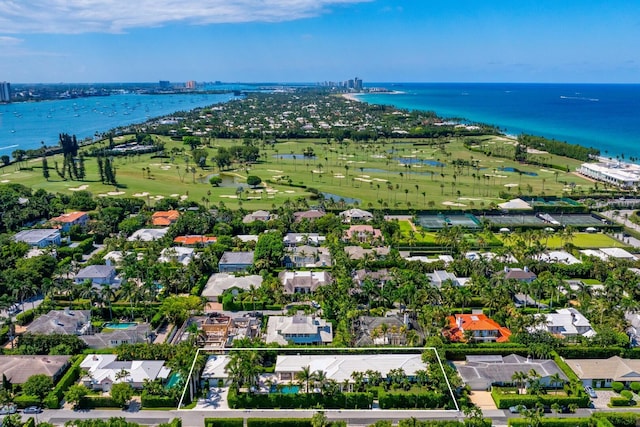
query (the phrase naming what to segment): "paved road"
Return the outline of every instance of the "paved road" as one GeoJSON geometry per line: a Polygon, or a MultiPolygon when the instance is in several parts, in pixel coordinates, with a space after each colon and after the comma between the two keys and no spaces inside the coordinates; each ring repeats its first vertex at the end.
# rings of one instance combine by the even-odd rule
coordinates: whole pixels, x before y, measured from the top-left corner
{"type": "MultiPolygon", "coordinates": [[[[29,310],[38,307],[43,301],[43,296],[35,296],[37,297],[32,297],[24,301],[24,305],[22,307],[18,302],[17,306],[19,307],[20,311],[11,315],[12,322],[16,322],[16,316],[25,310],[29,310]]],[[[9,314],[7,310],[0,310],[0,318],[8,318],[9,314]]]]}

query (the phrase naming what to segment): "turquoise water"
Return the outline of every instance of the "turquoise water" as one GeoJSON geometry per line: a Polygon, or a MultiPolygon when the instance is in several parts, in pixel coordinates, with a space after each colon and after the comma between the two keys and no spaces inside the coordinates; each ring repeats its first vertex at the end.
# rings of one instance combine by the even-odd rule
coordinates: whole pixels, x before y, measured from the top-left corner
{"type": "Polygon", "coordinates": [[[181,378],[180,373],[173,373],[169,378],[166,385],[165,386],[166,389],[169,389],[177,385],[181,378]]]}
{"type": "Polygon", "coordinates": [[[640,139],[640,84],[521,84],[505,83],[501,84],[461,83],[409,83],[403,84],[378,83],[370,85],[400,92],[393,94],[360,94],[359,99],[370,103],[390,105],[411,110],[433,111],[444,118],[464,118],[471,122],[480,122],[494,125],[510,134],[530,133],[599,149],[603,155],[616,155],[625,153],[629,156],[637,156],[640,139]]]}
{"type": "MultiPolygon", "coordinates": [[[[287,385],[282,387],[281,387],[279,392],[283,394],[296,394],[300,391],[300,387],[296,385],[287,385]]],[[[274,386],[271,387],[270,392],[273,393],[277,393],[278,391],[278,387],[274,385],[274,386]]]]}
{"type": "Polygon", "coordinates": [[[127,329],[133,327],[134,327],[138,324],[134,322],[129,322],[119,323],[109,322],[109,323],[102,324],[104,328],[115,329],[127,329]]]}

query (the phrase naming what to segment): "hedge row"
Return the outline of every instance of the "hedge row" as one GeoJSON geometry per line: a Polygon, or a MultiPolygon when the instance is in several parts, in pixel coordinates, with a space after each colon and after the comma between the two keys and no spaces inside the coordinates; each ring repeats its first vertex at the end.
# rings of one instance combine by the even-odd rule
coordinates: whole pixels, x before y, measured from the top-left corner
{"type": "Polygon", "coordinates": [[[32,309],[24,311],[16,316],[16,324],[23,326],[33,321],[35,317],[36,313],[36,310],[32,309]]]}
{"type": "MultiPolygon", "coordinates": [[[[592,426],[592,420],[589,418],[564,418],[551,417],[547,418],[542,418],[540,421],[540,425],[543,427],[588,427],[592,426]]],[[[527,427],[531,425],[531,421],[524,418],[512,418],[508,420],[508,426],[513,427],[527,427]]]]}
{"type": "Polygon", "coordinates": [[[38,396],[23,395],[19,395],[13,398],[13,402],[19,408],[23,409],[30,406],[39,406],[41,402],[38,396]]]}
{"type": "Polygon", "coordinates": [[[637,421],[640,417],[639,414],[628,412],[599,412],[593,414],[592,417],[597,420],[606,421],[607,426],[624,427],[636,427],[637,421]]]}
{"type": "Polygon", "coordinates": [[[119,408],[123,406],[118,404],[110,397],[108,396],[86,396],[81,399],[79,404],[79,408],[83,409],[106,408],[119,408]]]}
{"type": "Polygon", "coordinates": [[[77,382],[80,376],[81,370],[80,365],[83,359],[83,356],[78,356],[67,371],[57,383],[54,388],[44,400],[43,405],[50,409],[59,409],[61,400],[62,400],[64,394],[69,387],[77,382]]]}
{"type": "Polygon", "coordinates": [[[305,418],[298,419],[290,418],[248,418],[247,421],[247,427],[312,427],[311,419],[305,418]]]}
{"type": "Polygon", "coordinates": [[[177,406],[177,402],[172,397],[164,396],[160,396],[152,395],[144,391],[141,396],[141,404],[143,408],[174,408],[177,406]]]}
{"type": "Polygon", "coordinates": [[[233,387],[229,389],[228,398],[229,408],[236,409],[242,408],[247,409],[269,409],[273,408],[290,409],[303,409],[319,407],[329,409],[369,409],[373,402],[373,393],[340,393],[333,395],[325,395],[314,393],[282,394],[278,393],[261,394],[239,393],[233,387]]]}
{"type": "Polygon", "coordinates": [[[630,406],[634,402],[633,401],[627,398],[623,397],[611,397],[610,400],[610,405],[613,407],[617,407],[630,406]]]}
{"type": "Polygon", "coordinates": [[[556,352],[552,352],[553,360],[565,375],[570,382],[574,380],[576,381],[580,381],[579,378],[568,365],[563,358],[559,356],[556,352]]]}
{"type": "Polygon", "coordinates": [[[452,361],[460,361],[465,360],[467,355],[499,355],[506,356],[512,354],[516,354],[522,356],[527,356],[531,352],[524,346],[512,346],[506,347],[502,346],[488,347],[482,347],[469,346],[465,347],[445,347],[445,359],[452,361]]]}
{"type": "Polygon", "coordinates": [[[582,408],[588,407],[590,400],[588,396],[584,393],[580,396],[539,395],[541,396],[522,394],[523,395],[507,394],[503,394],[498,387],[493,387],[491,394],[498,409],[507,409],[512,406],[516,406],[521,405],[530,408],[534,408],[538,402],[546,406],[550,406],[556,403],[560,405],[568,406],[574,404],[582,408]]]}
{"type": "Polygon", "coordinates": [[[244,422],[244,418],[221,418],[217,419],[211,418],[205,418],[204,423],[204,427],[243,427],[244,422]]]}
{"type": "Polygon", "coordinates": [[[557,353],[561,356],[567,359],[603,359],[615,356],[622,356],[624,352],[624,348],[615,346],[607,347],[599,347],[577,346],[571,346],[569,347],[562,347],[557,349],[557,353]]]}
{"type": "Polygon", "coordinates": [[[379,404],[381,409],[401,409],[418,408],[433,409],[446,407],[451,402],[451,398],[441,393],[434,392],[412,393],[397,393],[381,391],[379,393],[379,404]]]}

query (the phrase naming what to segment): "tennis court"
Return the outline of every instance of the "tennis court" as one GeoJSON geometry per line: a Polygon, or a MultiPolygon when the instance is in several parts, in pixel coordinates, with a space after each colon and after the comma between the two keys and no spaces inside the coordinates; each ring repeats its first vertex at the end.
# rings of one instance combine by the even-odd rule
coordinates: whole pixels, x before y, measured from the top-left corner
{"type": "Polygon", "coordinates": [[[506,228],[515,227],[541,227],[547,225],[544,221],[534,215],[528,214],[523,215],[513,215],[491,216],[486,216],[485,220],[489,221],[492,225],[499,227],[508,227],[506,228]]]}
{"type": "Polygon", "coordinates": [[[594,227],[602,227],[606,224],[599,218],[589,214],[552,214],[552,217],[557,221],[564,226],[570,226],[579,228],[594,227]]]}
{"type": "Polygon", "coordinates": [[[450,226],[459,226],[468,229],[477,229],[482,227],[481,223],[473,214],[455,215],[444,215],[441,214],[437,215],[421,215],[417,217],[417,223],[424,228],[430,230],[438,230],[450,226]]]}
{"type": "Polygon", "coordinates": [[[467,214],[463,215],[448,215],[444,218],[448,225],[453,226],[458,226],[470,229],[481,228],[481,224],[479,220],[475,216],[471,214],[467,214]]]}

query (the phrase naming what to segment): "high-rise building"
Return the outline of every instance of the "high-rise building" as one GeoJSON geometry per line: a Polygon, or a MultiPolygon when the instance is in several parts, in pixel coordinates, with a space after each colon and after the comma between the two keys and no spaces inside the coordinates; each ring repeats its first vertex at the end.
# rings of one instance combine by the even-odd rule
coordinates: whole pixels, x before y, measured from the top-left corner
{"type": "Polygon", "coordinates": [[[185,85],[186,89],[196,89],[196,81],[190,80],[192,81],[187,81],[185,85]]]}
{"type": "Polygon", "coordinates": [[[362,80],[357,77],[355,77],[354,80],[354,86],[353,88],[357,91],[362,91],[363,85],[363,84],[362,80]]]}
{"type": "Polygon", "coordinates": [[[0,102],[10,102],[11,100],[11,94],[10,83],[6,82],[0,82],[0,102]]]}
{"type": "Polygon", "coordinates": [[[170,81],[166,80],[160,80],[159,83],[159,87],[164,89],[172,87],[171,86],[170,81]]]}

